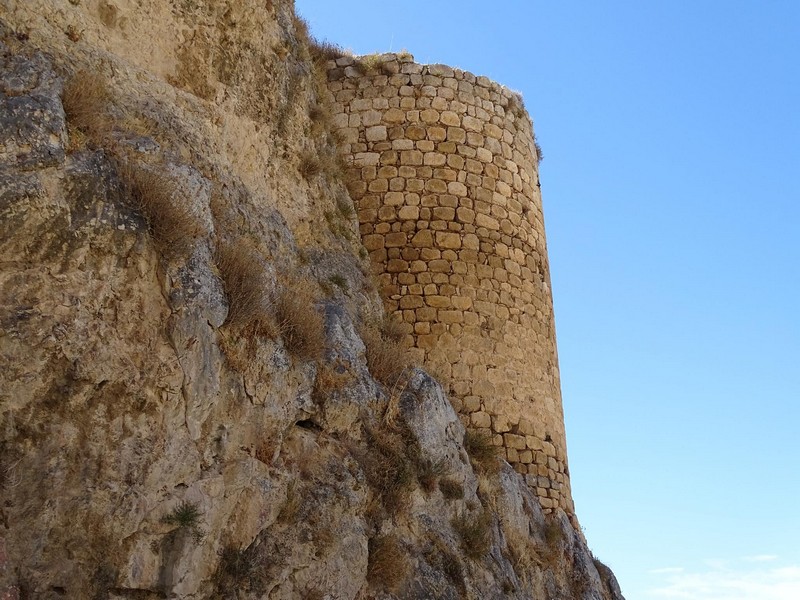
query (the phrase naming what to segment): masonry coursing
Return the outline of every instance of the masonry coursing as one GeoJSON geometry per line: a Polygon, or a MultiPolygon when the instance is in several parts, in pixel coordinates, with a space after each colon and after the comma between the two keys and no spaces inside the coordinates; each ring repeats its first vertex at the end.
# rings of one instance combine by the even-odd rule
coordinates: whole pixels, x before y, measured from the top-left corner
{"type": "Polygon", "coordinates": [[[363,58],[343,57],[327,63],[333,125],[349,165],[349,190],[356,204],[363,243],[371,257],[388,310],[399,316],[417,359],[448,383],[452,401],[465,424],[491,435],[494,443],[503,447],[507,459],[537,493],[545,511],[560,507],[573,517],[549,274],[538,171],[538,156],[531,122],[517,94],[485,78],[442,65],[417,65],[410,55],[386,54],[363,58]]]}

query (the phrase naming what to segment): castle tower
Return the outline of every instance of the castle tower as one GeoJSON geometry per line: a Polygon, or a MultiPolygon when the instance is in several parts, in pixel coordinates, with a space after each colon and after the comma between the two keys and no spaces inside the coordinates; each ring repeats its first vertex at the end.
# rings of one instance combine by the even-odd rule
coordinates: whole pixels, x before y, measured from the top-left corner
{"type": "Polygon", "coordinates": [[[328,63],[328,86],[333,98],[333,122],[350,165],[349,188],[357,207],[363,242],[375,267],[387,308],[401,317],[419,361],[444,380],[454,405],[466,426],[489,433],[516,470],[525,476],[547,511],[560,507],[573,516],[548,264],[538,172],[537,151],[531,122],[518,95],[488,79],[442,65],[419,65],[408,55],[386,54],[359,58],[344,57],[328,63]]]}

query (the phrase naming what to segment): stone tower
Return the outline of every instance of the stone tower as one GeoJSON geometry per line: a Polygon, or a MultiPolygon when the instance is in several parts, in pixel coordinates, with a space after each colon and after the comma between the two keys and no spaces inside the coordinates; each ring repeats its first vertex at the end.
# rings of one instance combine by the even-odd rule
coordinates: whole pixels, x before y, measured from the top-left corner
{"type": "Polygon", "coordinates": [[[490,434],[496,445],[503,446],[506,458],[536,491],[546,511],[559,507],[574,516],[569,480],[549,272],[538,173],[538,152],[531,123],[519,95],[485,78],[445,66],[416,64],[410,55],[385,54],[359,58],[345,57],[328,63],[328,86],[333,98],[333,122],[350,165],[349,187],[358,211],[362,238],[378,276],[387,308],[401,317],[419,361],[449,384],[451,399],[466,425],[490,434]]]}

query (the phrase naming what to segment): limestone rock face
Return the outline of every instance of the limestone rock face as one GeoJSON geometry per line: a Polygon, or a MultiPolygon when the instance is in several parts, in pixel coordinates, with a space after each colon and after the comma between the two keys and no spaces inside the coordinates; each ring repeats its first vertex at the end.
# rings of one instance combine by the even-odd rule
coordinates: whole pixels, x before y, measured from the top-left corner
{"type": "Polygon", "coordinates": [[[0,0],[0,532],[0,599],[315,598],[541,598],[622,599],[613,575],[591,556],[582,538],[561,510],[547,516],[523,478],[499,458],[479,461],[465,450],[465,428],[438,382],[421,369],[405,370],[393,385],[378,381],[369,367],[375,344],[363,332],[382,318],[382,303],[372,282],[348,192],[330,156],[335,141],[320,115],[324,98],[304,35],[290,2],[248,0],[213,2],[0,0]],[[75,102],[95,102],[77,119],[75,102]]]}

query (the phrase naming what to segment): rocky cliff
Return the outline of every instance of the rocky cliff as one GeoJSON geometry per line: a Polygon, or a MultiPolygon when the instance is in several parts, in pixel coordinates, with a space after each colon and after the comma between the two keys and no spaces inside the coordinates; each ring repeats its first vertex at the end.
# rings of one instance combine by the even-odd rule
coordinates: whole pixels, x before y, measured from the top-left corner
{"type": "Polygon", "coordinates": [[[311,41],[286,0],[0,0],[0,516],[0,598],[152,599],[161,598],[516,598],[617,600],[622,597],[612,573],[590,555],[582,535],[560,509],[545,517],[538,499],[486,438],[466,431],[438,381],[407,359],[395,324],[385,318],[345,179],[325,92],[324,49],[311,41]]]}

